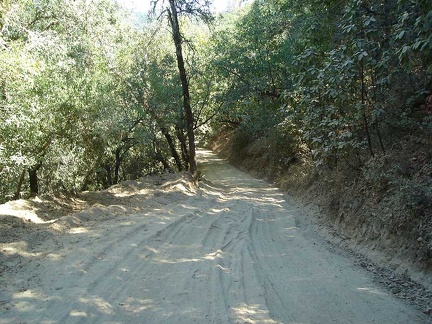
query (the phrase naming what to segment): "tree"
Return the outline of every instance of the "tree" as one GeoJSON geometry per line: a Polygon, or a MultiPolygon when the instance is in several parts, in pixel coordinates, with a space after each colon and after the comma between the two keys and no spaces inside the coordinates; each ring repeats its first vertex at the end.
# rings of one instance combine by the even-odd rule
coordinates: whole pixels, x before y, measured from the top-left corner
{"type": "MultiPolygon", "coordinates": [[[[110,0],[84,1],[44,0],[40,1],[20,0],[11,4],[3,3],[0,7],[0,111],[0,200],[60,190],[73,191],[90,188],[96,189],[128,177],[127,173],[121,172],[124,165],[129,165],[133,159],[146,160],[134,146],[139,146],[145,152],[150,144],[147,125],[138,122],[142,117],[137,113],[135,102],[126,100],[129,77],[136,74],[134,53],[143,43],[137,42],[139,31],[127,24],[123,11],[110,0]]],[[[145,173],[143,161],[141,170],[128,169],[135,175],[145,173]]]]}
{"type": "Polygon", "coordinates": [[[176,48],[176,56],[180,79],[182,86],[183,106],[185,114],[187,134],[189,145],[189,169],[192,174],[195,174],[197,170],[195,155],[195,147],[194,122],[194,118],[191,106],[191,102],[189,89],[189,85],[183,55],[182,42],[183,42],[178,19],[178,14],[175,0],[169,0],[170,8],[168,11],[168,15],[172,31],[173,40],[176,48]]]}
{"type": "Polygon", "coordinates": [[[282,137],[293,136],[291,143],[302,143],[298,147],[306,148],[315,163],[333,167],[345,162],[357,170],[371,157],[385,153],[394,141],[397,128],[405,130],[409,126],[413,132],[417,125],[427,123],[429,115],[422,110],[432,82],[431,53],[430,21],[432,5],[426,2],[392,1],[327,0],[322,2],[311,0],[299,2],[287,0],[256,0],[246,10],[226,15],[221,21],[221,26],[213,36],[209,65],[222,89],[220,96],[228,103],[221,112],[219,121],[239,126],[239,131],[250,137],[269,137],[279,132],[282,137]]]}
{"type": "MultiPolygon", "coordinates": [[[[211,20],[211,15],[209,11],[209,1],[204,1],[204,4],[199,1],[175,0],[168,0],[168,6],[163,10],[166,12],[172,33],[172,38],[175,46],[177,65],[182,88],[183,108],[185,116],[185,123],[188,141],[188,146],[189,150],[188,154],[189,164],[189,169],[192,174],[195,174],[197,170],[196,159],[195,137],[194,128],[195,123],[193,109],[192,111],[188,76],[185,65],[185,60],[183,56],[183,44],[184,40],[179,21],[179,16],[183,15],[195,17],[207,22],[211,20]]],[[[153,1],[155,7],[159,1],[153,1]]]]}

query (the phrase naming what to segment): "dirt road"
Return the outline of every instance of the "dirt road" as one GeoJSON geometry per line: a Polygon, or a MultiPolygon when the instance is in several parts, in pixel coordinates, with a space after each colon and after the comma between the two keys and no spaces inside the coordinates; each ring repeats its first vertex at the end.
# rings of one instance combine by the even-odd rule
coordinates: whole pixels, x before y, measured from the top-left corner
{"type": "Polygon", "coordinates": [[[288,203],[281,192],[265,183],[235,169],[208,151],[200,151],[198,155],[205,179],[194,192],[177,184],[182,194],[159,193],[154,197],[159,203],[135,214],[130,212],[96,222],[89,221],[62,234],[48,239],[35,247],[26,246],[26,240],[17,242],[3,251],[19,259],[14,261],[17,271],[12,274],[6,272],[2,278],[0,290],[0,323],[286,323],[427,323],[427,317],[391,296],[372,283],[366,272],[354,266],[352,261],[331,251],[321,239],[306,235],[296,227],[296,217],[300,217],[299,209],[288,203]]]}

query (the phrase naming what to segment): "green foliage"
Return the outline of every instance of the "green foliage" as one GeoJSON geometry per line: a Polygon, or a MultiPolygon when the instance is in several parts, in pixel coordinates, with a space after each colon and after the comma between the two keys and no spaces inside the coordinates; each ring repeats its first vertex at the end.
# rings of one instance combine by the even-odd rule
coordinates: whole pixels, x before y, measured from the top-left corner
{"type": "Polygon", "coordinates": [[[430,3],[406,1],[392,2],[376,0],[326,1],[319,5],[313,0],[298,2],[286,0],[274,1],[254,1],[248,10],[239,13],[235,19],[228,19],[214,36],[212,48],[214,54],[211,63],[219,78],[219,83],[226,85],[222,95],[229,100],[229,108],[222,111],[220,120],[232,119],[242,121],[240,127],[251,131],[250,135],[265,136],[276,125],[285,124],[296,130],[292,136],[301,140],[299,147],[307,147],[315,163],[336,167],[341,160],[356,168],[360,168],[369,157],[384,153],[399,136],[403,136],[403,130],[413,131],[419,123],[425,126],[430,118],[422,109],[426,95],[430,94],[432,81],[430,72],[431,50],[430,24],[432,12],[430,3]]]}
{"type": "MultiPolygon", "coordinates": [[[[35,2],[23,0],[1,7],[2,19],[0,59],[0,110],[0,154],[1,200],[28,193],[26,175],[28,170],[39,164],[38,173],[40,192],[59,190],[74,191],[90,187],[97,188],[111,184],[110,179],[129,178],[127,172],[114,171],[116,163],[122,163],[127,159],[143,159],[140,150],[133,150],[134,145],[144,147],[151,145],[152,128],[142,123],[146,117],[138,113],[136,101],[130,100],[131,84],[131,78],[135,77],[137,69],[135,53],[145,40],[139,31],[124,23],[126,17],[117,5],[110,1],[74,1],[48,0],[35,2]]],[[[148,165],[143,164],[141,170],[135,170],[133,175],[145,173],[148,165]]]]}
{"type": "MultiPolygon", "coordinates": [[[[272,142],[272,163],[287,166],[299,155],[309,154],[316,164],[337,168],[342,162],[360,170],[370,158],[382,156],[404,135],[432,128],[431,108],[425,101],[432,88],[432,37],[430,33],[432,6],[428,1],[336,0],[316,1],[266,0],[255,1],[239,10],[221,15],[210,30],[190,16],[209,17],[205,7],[187,6],[188,1],[180,3],[186,15],[180,18],[185,65],[191,97],[195,133],[206,134],[223,124],[238,127],[240,134],[236,145],[242,146],[257,138],[266,138],[262,143],[272,142]]],[[[27,172],[36,168],[41,192],[103,188],[115,182],[168,168],[182,169],[188,160],[185,115],[172,36],[158,21],[146,23],[142,31],[125,23],[128,17],[113,1],[18,0],[1,2],[0,7],[0,193],[1,201],[29,193],[27,172]]]]}

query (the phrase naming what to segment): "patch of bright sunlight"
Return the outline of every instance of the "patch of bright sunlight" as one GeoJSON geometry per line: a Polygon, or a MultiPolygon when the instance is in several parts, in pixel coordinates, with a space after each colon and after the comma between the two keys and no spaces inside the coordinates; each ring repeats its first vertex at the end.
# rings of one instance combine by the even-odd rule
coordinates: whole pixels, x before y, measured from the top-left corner
{"type": "MultiPolygon", "coordinates": [[[[137,190],[130,192],[132,191],[122,191],[116,192],[114,193],[114,197],[120,197],[118,198],[128,197],[132,195],[142,195],[144,196],[149,194],[151,192],[147,189],[142,189],[138,191],[137,190]]],[[[126,188],[126,190],[128,189],[130,188],[126,188]]],[[[135,189],[134,187],[133,189],[135,189]]]]}
{"type": "Polygon", "coordinates": [[[13,294],[13,298],[19,299],[26,298],[33,298],[38,296],[38,293],[35,292],[31,290],[26,290],[24,291],[23,291],[13,294]]]}
{"type": "Polygon", "coordinates": [[[0,215],[13,216],[33,223],[40,224],[44,224],[55,223],[56,219],[48,221],[45,221],[39,217],[36,213],[37,209],[36,209],[29,204],[29,202],[22,200],[18,200],[16,201],[8,202],[0,206],[0,215]]]}
{"type": "Polygon", "coordinates": [[[75,317],[82,317],[87,318],[88,316],[88,314],[86,312],[77,310],[74,310],[70,311],[70,316],[75,317]]]}
{"type": "Polygon", "coordinates": [[[76,227],[78,228],[73,228],[68,231],[69,234],[80,234],[87,233],[90,231],[86,228],[82,227],[76,227]]]}
{"type": "Polygon", "coordinates": [[[13,303],[15,307],[16,308],[23,312],[28,312],[35,311],[36,304],[32,301],[36,299],[46,301],[54,299],[53,297],[49,297],[38,292],[31,290],[24,290],[26,291],[22,291],[15,293],[12,295],[13,299],[13,303]]]}
{"type": "Polygon", "coordinates": [[[210,260],[215,260],[217,258],[223,258],[223,251],[219,250],[215,251],[217,252],[207,254],[207,255],[203,257],[203,259],[210,260]]]}
{"type": "Polygon", "coordinates": [[[138,299],[130,297],[125,301],[126,302],[119,304],[126,310],[132,313],[139,313],[144,311],[150,308],[155,306],[153,301],[148,299],[138,299]]]}
{"type": "Polygon", "coordinates": [[[278,323],[271,318],[268,310],[257,304],[249,305],[243,304],[238,307],[231,308],[236,314],[236,319],[242,322],[247,323],[255,324],[256,323],[270,323],[268,324],[278,323]]]}
{"type": "Polygon", "coordinates": [[[224,272],[230,272],[230,269],[222,266],[223,265],[218,264],[214,267],[217,268],[218,268],[224,272]]]}
{"type": "Polygon", "coordinates": [[[17,255],[24,257],[40,257],[42,256],[51,260],[59,260],[63,258],[64,257],[60,254],[51,253],[47,254],[39,252],[28,252],[27,249],[28,244],[26,242],[22,241],[20,242],[15,242],[7,244],[2,250],[2,253],[8,256],[17,255]]]}
{"type": "Polygon", "coordinates": [[[183,183],[179,183],[174,186],[174,187],[178,189],[183,192],[189,192],[189,190],[185,187],[183,183]]]}
{"type": "Polygon", "coordinates": [[[98,311],[104,314],[111,315],[115,314],[114,313],[112,305],[100,297],[93,297],[91,298],[80,298],[80,302],[87,305],[91,305],[95,307],[98,311]]]}
{"type": "Polygon", "coordinates": [[[166,259],[155,259],[156,262],[163,264],[172,264],[183,263],[194,262],[198,262],[202,261],[202,259],[196,258],[191,258],[189,259],[185,258],[181,258],[179,259],[174,259],[170,260],[166,259]]]}
{"type": "Polygon", "coordinates": [[[254,203],[256,205],[268,206],[279,207],[284,207],[280,204],[284,202],[283,200],[279,200],[265,196],[258,196],[254,193],[253,193],[248,189],[244,189],[240,190],[236,190],[235,194],[232,194],[228,199],[226,196],[224,200],[235,200],[250,201],[254,203]]]}
{"type": "MultiPolygon", "coordinates": [[[[214,260],[218,258],[223,258],[222,254],[224,253],[220,250],[215,251],[217,252],[210,253],[202,257],[198,258],[189,258],[169,259],[155,259],[154,262],[165,264],[175,264],[180,263],[197,262],[201,262],[207,260],[214,260]]],[[[157,253],[157,249],[156,252],[154,253],[157,253]]],[[[224,270],[226,269],[221,269],[224,270]]]]}
{"type": "Polygon", "coordinates": [[[224,208],[220,209],[214,208],[209,212],[213,213],[217,213],[228,212],[231,210],[228,208],[224,208]]]}
{"type": "Polygon", "coordinates": [[[359,288],[357,288],[358,291],[363,292],[369,293],[372,294],[384,296],[387,296],[388,294],[375,288],[363,287],[359,288]]]}
{"type": "Polygon", "coordinates": [[[157,252],[158,254],[158,250],[154,248],[150,247],[146,245],[145,247],[144,245],[144,249],[149,250],[151,252],[156,254],[157,252]]]}

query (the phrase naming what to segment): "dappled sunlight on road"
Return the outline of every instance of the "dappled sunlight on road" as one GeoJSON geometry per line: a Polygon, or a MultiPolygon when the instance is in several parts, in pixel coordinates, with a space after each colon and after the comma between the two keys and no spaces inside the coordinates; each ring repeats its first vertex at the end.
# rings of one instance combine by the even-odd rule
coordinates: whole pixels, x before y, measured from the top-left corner
{"type": "Polygon", "coordinates": [[[69,234],[81,234],[88,233],[91,231],[87,228],[83,227],[75,227],[77,228],[73,228],[69,230],[68,231],[69,234]]]}
{"type": "Polygon", "coordinates": [[[417,313],[394,301],[346,259],[328,250],[325,244],[317,238],[305,238],[296,224],[297,210],[285,200],[284,194],[264,181],[256,179],[231,166],[208,151],[198,150],[198,156],[203,179],[197,188],[183,178],[167,175],[167,181],[141,182],[126,182],[104,193],[102,202],[94,201],[93,206],[50,227],[54,234],[33,248],[24,238],[7,245],[0,254],[4,261],[5,276],[0,283],[7,289],[0,291],[0,323],[158,323],[162,324],[219,323],[259,324],[266,323],[423,323],[417,313]]]}
{"type": "Polygon", "coordinates": [[[134,313],[134,314],[143,312],[149,309],[158,307],[156,306],[152,300],[148,299],[139,299],[130,297],[126,299],[124,303],[120,303],[120,307],[121,306],[128,312],[134,313]]]}
{"type": "Polygon", "coordinates": [[[266,305],[253,304],[249,305],[247,304],[243,304],[237,307],[233,307],[232,310],[235,314],[235,318],[243,323],[257,324],[266,323],[270,323],[275,324],[279,322],[272,320],[266,305]]]}
{"type": "Polygon", "coordinates": [[[27,201],[23,200],[13,201],[0,205],[0,215],[7,216],[11,216],[16,217],[22,220],[27,222],[31,222],[37,224],[49,224],[54,223],[57,219],[47,220],[44,219],[38,215],[38,209],[35,205],[42,202],[37,196],[33,201],[27,201]]]}
{"type": "Polygon", "coordinates": [[[76,317],[87,318],[89,317],[87,313],[88,312],[76,310],[71,310],[69,314],[72,317],[76,317]]]}
{"type": "Polygon", "coordinates": [[[103,298],[98,296],[92,296],[90,297],[83,297],[79,299],[79,302],[87,306],[93,307],[99,312],[103,314],[111,315],[114,314],[113,306],[103,298]]]}
{"type": "MultiPolygon", "coordinates": [[[[177,258],[170,259],[154,258],[151,262],[166,264],[176,264],[180,263],[197,262],[202,262],[208,260],[212,261],[218,259],[222,259],[223,257],[223,253],[220,249],[218,251],[210,253],[207,254],[199,258],[181,258],[175,259],[177,258]]],[[[177,246],[176,248],[182,248],[177,246]]],[[[183,247],[186,248],[188,247],[183,247]]]]}
{"type": "Polygon", "coordinates": [[[52,260],[58,260],[62,258],[63,257],[62,255],[57,253],[35,252],[29,252],[28,243],[24,241],[21,241],[17,242],[11,243],[4,247],[1,252],[6,256],[12,256],[17,255],[21,257],[30,258],[44,258],[52,260]]]}
{"type": "Polygon", "coordinates": [[[382,290],[380,290],[375,287],[360,287],[362,288],[357,288],[358,291],[366,293],[379,295],[383,296],[387,296],[390,295],[382,290]]]}

